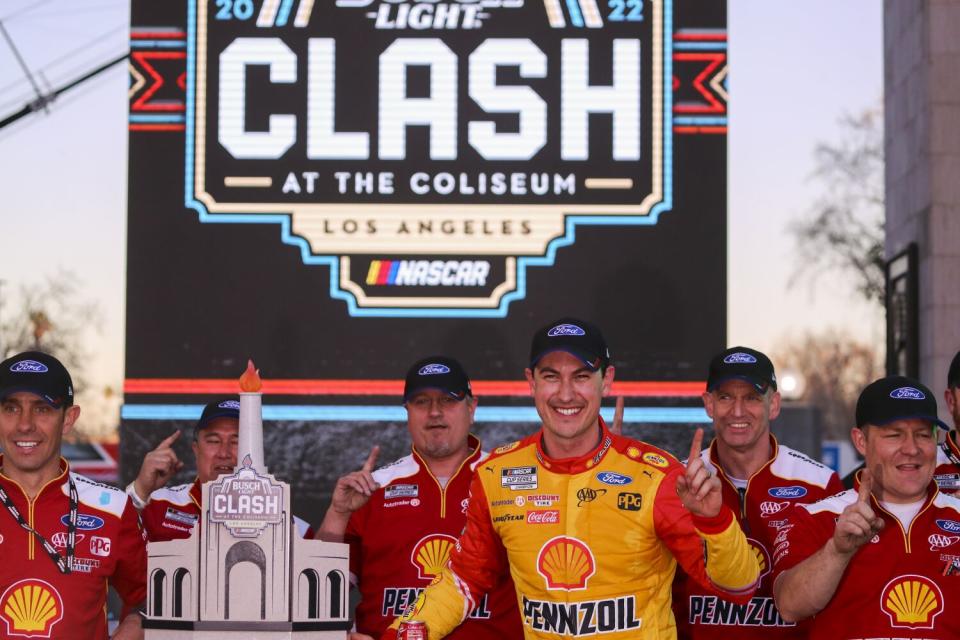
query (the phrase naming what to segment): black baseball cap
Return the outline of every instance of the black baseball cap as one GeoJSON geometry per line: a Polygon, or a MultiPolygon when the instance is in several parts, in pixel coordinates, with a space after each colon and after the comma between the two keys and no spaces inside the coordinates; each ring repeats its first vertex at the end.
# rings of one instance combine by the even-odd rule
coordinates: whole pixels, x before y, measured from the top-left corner
{"type": "Polygon", "coordinates": [[[197,433],[218,418],[231,418],[239,420],[240,405],[238,396],[229,396],[212,401],[205,406],[201,415],[194,428],[194,437],[196,437],[197,433]]]}
{"type": "Polygon", "coordinates": [[[0,400],[5,399],[11,394],[21,391],[29,392],[37,395],[54,408],[69,407],[74,403],[74,391],[71,377],[62,363],[52,355],[38,351],[26,351],[13,356],[0,363],[0,400]]]}
{"type": "Polygon", "coordinates": [[[747,347],[738,346],[729,348],[718,354],[710,361],[707,383],[707,391],[712,391],[723,382],[732,379],[739,379],[747,381],[756,387],[758,391],[765,392],[769,388],[777,391],[777,383],[773,365],[769,358],[761,352],[747,347]]]}
{"type": "Polygon", "coordinates": [[[414,363],[407,372],[405,380],[404,397],[405,402],[418,392],[427,389],[434,389],[442,391],[459,400],[472,395],[469,377],[460,363],[455,359],[443,356],[430,356],[414,363]]]}
{"type": "Polygon", "coordinates": [[[897,420],[912,419],[926,420],[948,431],[948,426],[937,417],[937,402],[933,394],[925,385],[914,379],[902,376],[889,376],[877,380],[867,386],[860,395],[856,407],[856,426],[872,425],[881,426],[897,420]]]}
{"type": "Polygon", "coordinates": [[[599,328],[588,322],[572,317],[563,317],[542,327],[534,334],[531,344],[529,365],[531,369],[547,354],[558,351],[566,352],[576,357],[592,370],[605,369],[611,360],[608,346],[599,328]]]}
{"type": "Polygon", "coordinates": [[[955,388],[960,386],[960,351],[958,351],[953,358],[949,367],[947,378],[947,388],[955,388]]]}

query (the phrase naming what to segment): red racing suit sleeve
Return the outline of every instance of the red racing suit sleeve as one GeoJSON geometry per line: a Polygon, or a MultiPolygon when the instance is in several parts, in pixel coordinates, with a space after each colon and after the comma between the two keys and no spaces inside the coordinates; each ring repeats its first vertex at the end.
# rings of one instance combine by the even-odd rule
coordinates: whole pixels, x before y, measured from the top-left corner
{"type": "Polygon", "coordinates": [[[362,541],[366,527],[367,518],[370,510],[368,500],[362,507],[351,514],[344,535],[343,542],[349,545],[350,549],[350,572],[358,582],[363,564],[362,541]]]}
{"type": "Polygon", "coordinates": [[[712,518],[700,518],[687,511],[677,494],[676,485],[677,479],[684,470],[678,468],[663,479],[656,493],[654,519],[658,537],[664,542],[688,576],[698,582],[705,588],[728,600],[740,603],[747,603],[756,590],[759,574],[759,565],[756,557],[729,507],[722,505],[720,513],[712,518]]]}
{"type": "Polygon", "coordinates": [[[141,524],[139,515],[130,500],[128,499],[121,517],[120,529],[117,539],[112,542],[117,560],[115,570],[110,579],[111,584],[124,603],[123,617],[141,605],[146,597],[147,558],[146,551],[146,534],[141,524]]]}
{"type": "Polygon", "coordinates": [[[834,517],[816,518],[800,505],[793,505],[786,513],[785,523],[778,529],[773,548],[773,572],[771,584],[775,583],[780,574],[797,565],[818,551],[829,539],[833,534],[834,517]],[[828,527],[824,523],[832,525],[828,527]]]}
{"type": "Polygon", "coordinates": [[[430,640],[435,640],[448,634],[460,624],[474,608],[481,597],[492,589],[510,569],[505,549],[493,526],[486,496],[479,474],[472,478],[465,529],[450,554],[450,559],[441,573],[421,594],[412,608],[390,625],[383,638],[394,638],[400,621],[411,620],[425,621],[430,640]]]}

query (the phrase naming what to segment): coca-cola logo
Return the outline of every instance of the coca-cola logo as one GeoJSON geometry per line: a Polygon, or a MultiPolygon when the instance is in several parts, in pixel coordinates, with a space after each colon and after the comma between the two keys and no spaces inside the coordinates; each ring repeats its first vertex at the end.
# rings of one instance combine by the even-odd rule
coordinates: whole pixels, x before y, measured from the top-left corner
{"type": "Polygon", "coordinates": [[[559,523],[559,510],[534,510],[526,512],[526,524],[555,524],[559,523]]]}
{"type": "Polygon", "coordinates": [[[766,518],[778,513],[790,505],[791,503],[787,501],[782,502],[768,501],[763,501],[760,506],[761,516],[766,518]]]}

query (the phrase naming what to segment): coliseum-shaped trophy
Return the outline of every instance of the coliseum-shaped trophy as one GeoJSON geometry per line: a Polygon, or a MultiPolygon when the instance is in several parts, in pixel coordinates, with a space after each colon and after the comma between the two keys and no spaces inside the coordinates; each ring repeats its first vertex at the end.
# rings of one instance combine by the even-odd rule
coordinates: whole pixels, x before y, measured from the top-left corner
{"type": "Polygon", "coordinates": [[[240,413],[238,462],[235,472],[203,485],[201,518],[187,539],[149,543],[147,614],[143,622],[146,640],[198,639],[202,640],[243,639],[268,640],[287,638],[307,640],[344,640],[350,627],[348,604],[348,545],[301,539],[292,523],[289,485],[270,476],[263,462],[261,380],[251,361],[240,379],[240,413]]]}

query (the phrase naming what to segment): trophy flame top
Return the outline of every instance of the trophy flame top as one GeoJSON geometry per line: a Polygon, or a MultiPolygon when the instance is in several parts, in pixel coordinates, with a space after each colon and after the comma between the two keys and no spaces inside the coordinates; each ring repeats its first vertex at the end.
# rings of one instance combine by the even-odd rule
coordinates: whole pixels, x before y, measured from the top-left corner
{"type": "Polygon", "coordinates": [[[260,392],[262,387],[262,381],[259,375],[259,371],[255,367],[252,359],[248,359],[248,364],[246,369],[239,379],[240,392],[260,392]]]}

